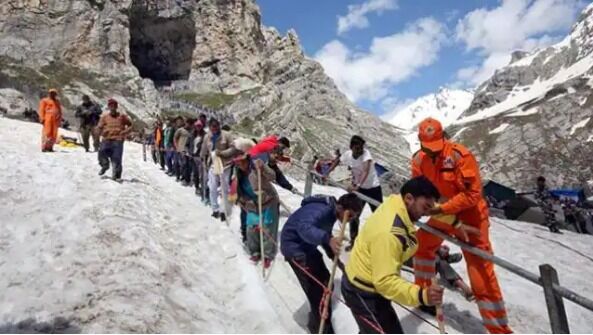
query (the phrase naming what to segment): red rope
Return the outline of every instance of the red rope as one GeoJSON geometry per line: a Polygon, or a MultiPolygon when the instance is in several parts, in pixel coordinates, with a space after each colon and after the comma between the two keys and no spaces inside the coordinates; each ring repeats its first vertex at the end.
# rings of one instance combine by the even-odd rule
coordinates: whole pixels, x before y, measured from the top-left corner
{"type": "MultiPolygon", "coordinates": [[[[325,319],[325,317],[323,314],[323,308],[325,299],[331,299],[332,291],[324,284],[319,280],[303,266],[294,260],[289,261],[298,268],[316,283],[324,289],[324,293],[319,306],[319,316],[325,319]]],[[[357,314],[356,316],[380,334],[384,334],[384,332],[380,325],[373,322],[369,320],[365,317],[357,314]]],[[[272,236],[264,228],[263,232],[266,237],[273,242],[278,249],[278,244],[272,236]]],[[[346,302],[339,297],[336,297],[338,301],[339,301],[349,308],[350,308],[346,302]]],[[[259,227],[256,228],[259,229],[259,227]]]]}

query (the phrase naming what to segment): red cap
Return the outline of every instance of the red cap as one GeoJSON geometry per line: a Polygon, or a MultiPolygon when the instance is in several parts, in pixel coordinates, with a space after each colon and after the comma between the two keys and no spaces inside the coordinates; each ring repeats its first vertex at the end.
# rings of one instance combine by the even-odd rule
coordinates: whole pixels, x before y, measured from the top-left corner
{"type": "Polygon", "coordinates": [[[439,152],[443,150],[444,146],[444,135],[443,128],[440,122],[437,120],[429,117],[423,120],[418,126],[419,130],[418,136],[422,147],[427,149],[433,152],[439,152]]]}
{"type": "Polygon", "coordinates": [[[115,99],[111,98],[110,100],[109,98],[107,105],[110,106],[114,105],[116,107],[118,106],[118,102],[115,99]]]}

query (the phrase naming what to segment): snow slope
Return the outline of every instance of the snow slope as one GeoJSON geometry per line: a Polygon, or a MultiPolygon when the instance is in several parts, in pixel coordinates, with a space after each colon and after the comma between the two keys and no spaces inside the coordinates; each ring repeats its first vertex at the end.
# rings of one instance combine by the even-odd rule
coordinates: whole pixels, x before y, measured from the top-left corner
{"type": "MultiPolygon", "coordinates": [[[[61,318],[71,322],[71,330],[86,332],[228,332],[270,333],[275,332],[303,333],[308,309],[304,295],[289,265],[279,256],[264,281],[259,269],[249,263],[240,243],[238,210],[231,216],[230,227],[210,219],[209,210],[201,205],[190,188],[185,188],[164,175],[154,164],[142,162],[140,146],[126,142],[123,185],[97,177],[96,156],[77,149],[59,148],[60,152],[45,155],[39,152],[39,125],[0,118],[0,215],[3,219],[0,240],[0,329],[15,329],[14,324],[27,319],[30,332],[41,322],[62,324],[61,318]]],[[[592,237],[568,232],[561,236],[552,235],[541,227],[525,223],[492,219],[491,235],[497,255],[537,273],[538,264],[550,263],[559,271],[560,283],[592,299],[590,280],[593,276],[593,260],[592,237]]],[[[502,269],[498,268],[499,281],[505,295],[511,326],[518,332],[550,332],[542,289],[502,269]]],[[[447,290],[444,308],[449,332],[475,333],[483,332],[476,305],[467,302],[454,292],[447,290]]],[[[593,333],[593,314],[566,301],[571,331],[582,333],[593,333]]],[[[395,306],[405,331],[413,333],[438,333],[435,329],[404,309],[395,306]]],[[[358,330],[348,309],[334,299],[334,326],[339,333],[353,333],[358,330]]],[[[295,210],[301,201],[298,196],[280,190],[282,201],[295,210]]],[[[340,190],[316,185],[313,192],[340,195],[340,190]]],[[[455,266],[463,277],[467,278],[463,264],[455,266]]],[[[299,190],[303,189],[303,183],[295,182],[299,190]]]]}
{"type": "Polygon", "coordinates": [[[414,130],[417,126],[419,122],[428,117],[433,117],[437,119],[446,127],[453,122],[469,107],[473,97],[473,93],[466,90],[456,90],[445,88],[440,88],[438,92],[426,95],[417,99],[392,117],[388,122],[400,128],[408,130],[414,130]]]}

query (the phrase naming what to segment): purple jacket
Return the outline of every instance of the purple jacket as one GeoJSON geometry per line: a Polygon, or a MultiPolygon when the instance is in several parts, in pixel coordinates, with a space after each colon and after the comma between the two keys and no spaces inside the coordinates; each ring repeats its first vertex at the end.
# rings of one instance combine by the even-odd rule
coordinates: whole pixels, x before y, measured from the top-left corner
{"type": "Polygon", "coordinates": [[[324,246],[325,250],[329,243],[333,226],[337,219],[336,214],[336,200],[333,196],[318,195],[304,198],[301,207],[290,216],[283,227],[280,239],[281,243],[280,249],[282,254],[287,258],[291,258],[306,255],[316,251],[318,246],[324,246]]]}

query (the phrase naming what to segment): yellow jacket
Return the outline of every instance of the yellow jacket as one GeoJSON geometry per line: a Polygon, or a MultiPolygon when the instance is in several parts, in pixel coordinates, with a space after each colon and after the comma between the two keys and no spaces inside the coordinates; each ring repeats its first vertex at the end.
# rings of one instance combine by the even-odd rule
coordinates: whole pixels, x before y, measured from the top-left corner
{"type": "Polygon", "coordinates": [[[368,219],[358,236],[346,268],[346,274],[351,284],[364,291],[379,294],[388,299],[409,306],[416,306],[427,303],[427,292],[419,286],[404,279],[400,275],[401,266],[416,253],[418,245],[414,226],[410,219],[401,195],[390,195],[383,203],[368,219]]]}

